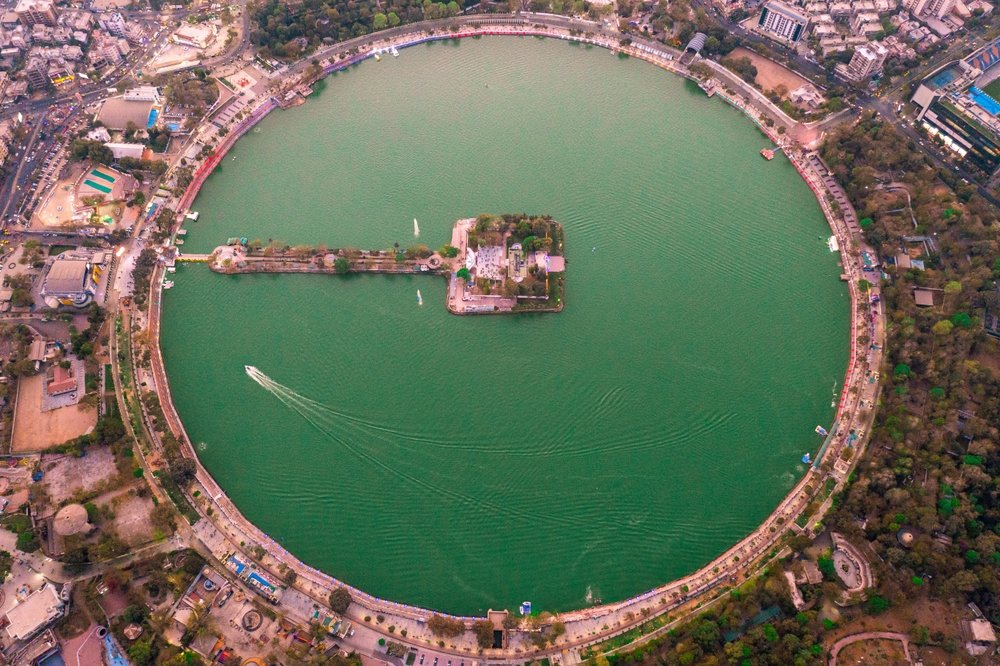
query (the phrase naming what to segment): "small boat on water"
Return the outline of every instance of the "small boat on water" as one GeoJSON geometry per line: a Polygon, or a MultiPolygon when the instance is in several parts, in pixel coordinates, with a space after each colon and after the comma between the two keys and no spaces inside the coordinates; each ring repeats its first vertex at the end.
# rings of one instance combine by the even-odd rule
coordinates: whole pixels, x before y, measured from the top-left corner
{"type": "Polygon", "coordinates": [[[820,425],[816,425],[815,432],[824,437],[825,437],[829,434],[827,430],[820,425]]]}
{"type": "Polygon", "coordinates": [[[423,302],[421,293],[419,289],[417,291],[417,297],[418,305],[423,305],[423,302]]]}
{"type": "Polygon", "coordinates": [[[391,53],[393,57],[399,57],[399,52],[395,46],[391,46],[391,53]]]}
{"type": "Polygon", "coordinates": [[[811,464],[812,460],[811,459],[811,454],[807,452],[803,456],[801,460],[803,464],[811,464]]]}
{"type": "Polygon", "coordinates": [[[413,221],[414,231],[414,236],[416,237],[420,235],[420,232],[417,220],[415,217],[413,221]]]}
{"type": "Polygon", "coordinates": [[[163,284],[163,289],[170,289],[174,287],[174,282],[170,281],[164,281],[163,284]]]}
{"type": "Polygon", "coordinates": [[[374,59],[377,61],[381,61],[381,52],[380,50],[376,50],[373,55],[374,55],[374,59]]]}
{"type": "Polygon", "coordinates": [[[839,244],[836,235],[831,235],[827,241],[830,251],[835,253],[839,251],[839,244]]]}

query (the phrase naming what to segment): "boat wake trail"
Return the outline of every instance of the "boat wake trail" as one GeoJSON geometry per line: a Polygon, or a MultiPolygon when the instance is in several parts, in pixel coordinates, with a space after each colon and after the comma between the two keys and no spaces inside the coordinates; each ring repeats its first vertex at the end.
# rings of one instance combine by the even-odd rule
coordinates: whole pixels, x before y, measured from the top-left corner
{"type": "Polygon", "coordinates": [[[319,432],[359,458],[381,469],[400,480],[459,503],[475,508],[493,516],[502,514],[536,522],[586,524],[584,520],[570,517],[559,517],[522,510],[512,506],[502,506],[486,498],[474,497],[448,487],[431,483],[425,479],[392,466],[355,442],[359,440],[398,435],[396,431],[363,419],[340,412],[304,396],[272,379],[254,366],[248,365],[244,367],[246,373],[253,381],[273,395],[286,406],[301,416],[319,432]],[[353,433],[349,426],[354,426],[353,433]]]}

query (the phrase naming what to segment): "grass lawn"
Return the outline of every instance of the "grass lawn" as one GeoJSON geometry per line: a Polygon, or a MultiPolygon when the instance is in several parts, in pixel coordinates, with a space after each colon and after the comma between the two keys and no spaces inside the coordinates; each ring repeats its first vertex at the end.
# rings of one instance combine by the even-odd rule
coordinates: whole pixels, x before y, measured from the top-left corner
{"type": "Polygon", "coordinates": [[[986,86],[983,90],[984,92],[994,98],[995,100],[1000,101],[1000,78],[992,82],[986,86]]]}

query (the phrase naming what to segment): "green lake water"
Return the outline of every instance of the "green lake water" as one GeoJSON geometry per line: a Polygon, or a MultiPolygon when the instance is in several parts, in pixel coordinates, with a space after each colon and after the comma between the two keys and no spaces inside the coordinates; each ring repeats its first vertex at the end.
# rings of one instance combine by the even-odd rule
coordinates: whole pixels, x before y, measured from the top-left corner
{"type": "Polygon", "coordinates": [[[366,247],[413,244],[413,217],[419,220],[422,241],[436,248],[448,240],[454,219],[486,212],[549,213],[565,225],[567,239],[567,306],[561,314],[503,317],[455,317],[445,312],[445,280],[426,276],[218,276],[201,266],[181,266],[164,300],[162,345],[177,408],[206,466],[248,517],[302,560],[381,597],[464,614],[533,601],[536,608],[559,610],[627,597],[695,570],[758,525],[804,472],[800,456],[819,447],[816,424],[829,425],[848,354],[848,294],[824,239],[830,234],[813,195],[784,157],[766,163],[757,152],[769,143],[747,118],[691,84],[641,61],[552,40],[496,37],[414,47],[328,78],[303,107],[274,113],[238,144],[195,201],[202,219],[190,225],[185,251],[208,251],[231,236],[366,247]],[[256,365],[270,380],[253,382],[243,365],[256,365]]]}

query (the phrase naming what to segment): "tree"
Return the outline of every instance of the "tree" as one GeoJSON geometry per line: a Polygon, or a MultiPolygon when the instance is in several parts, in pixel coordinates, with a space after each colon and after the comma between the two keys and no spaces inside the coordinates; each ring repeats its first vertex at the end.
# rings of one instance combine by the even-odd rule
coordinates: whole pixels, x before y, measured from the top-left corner
{"type": "Polygon", "coordinates": [[[181,458],[170,464],[170,472],[173,479],[180,487],[191,481],[195,476],[197,467],[194,461],[188,458],[181,458]]]}
{"type": "Polygon", "coordinates": [[[350,267],[350,263],[348,259],[344,257],[338,257],[334,263],[334,269],[337,274],[345,274],[349,272],[350,267]]]}
{"type": "Polygon", "coordinates": [[[434,613],[427,621],[427,626],[435,636],[457,637],[465,632],[465,625],[463,621],[457,618],[445,617],[434,613]]]}
{"type": "Polygon", "coordinates": [[[343,586],[339,586],[330,592],[329,602],[330,608],[335,612],[342,615],[346,613],[353,600],[349,590],[343,586]]]}
{"type": "Polygon", "coordinates": [[[932,330],[934,334],[940,337],[945,337],[949,335],[954,328],[954,324],[949,320],[942,320],[933,325],[932,330]]]}
{"type": "Polygon", "coordinates": [[[127,651],[131,662],[136,666],[147,666],[153,663],[156,656],[150,639],[135,643],[129,647],[127,651]]]}
{"type": "Polygon", "coordinates": [[[388,23],[387,17],[384,13],[378,12],[373,17],[373,30],[382,30],[386,28],[388,23]]]}
{"type": "Polygon", "coordinates": [[[483,649],[488,648],[493,644],[493,624],[488,620],[482,619],[474,622],[472,626],[473,633],[475,634],[478,646],[483,649]]]}

